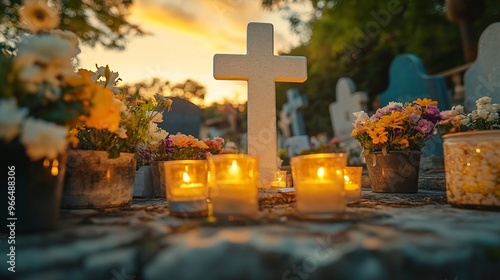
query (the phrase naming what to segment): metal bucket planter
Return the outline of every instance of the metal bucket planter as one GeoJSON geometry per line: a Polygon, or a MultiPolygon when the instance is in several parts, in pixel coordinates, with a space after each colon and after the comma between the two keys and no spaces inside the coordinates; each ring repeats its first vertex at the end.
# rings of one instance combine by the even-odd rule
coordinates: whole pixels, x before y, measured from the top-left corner
{"type": "Polygon", "coordinates": [[[455,207],[491,210],[500,210],[500,130],[467,132],[448,134],[443,136],[443,144],[445,160],[447,199],[449,204],[455,207]]]}
{"type": "Polygon", "coordinates": [[[136,155],[132,153],[120,153],[120,157],[112,159],[108,159],[108,153],[104,151],[76,150],[69,150],[66,171],[66,178],[64,186],[62,202],[61,208],[79,209],[77,208],[93,209],[129,206],[132,200],[133,194],[136,163],[136,155]]]}
{"type": "Polygon", "coordinates": [[[384,193],[417,193],[418,189],[419,169],[421,153],[420,151],[413,151],[407,154],[400,151],[389,151],[386,156],[379,152],[375,152],[365,156],[366,163],[369,175],[371,187],[373,192],[384,193]]]}
{"type": "Polygon", "coordinates": [[[3,192],[0,196],[1,213],[0,217],[4,222],[0,232],[6,232],[12,235],[12,232],[17,233],[39,232],[55,229],[58,224],[62,190],[65,171],[66,154],[60,155],[57,159],[51,160],[43,160],[33,161],[27,157],[23,146],[17,140],[8,144],[0,143],[0,165],[2,169],[2,173],[0,177],[4,185],[3,192]]]}
{"type": "Polygon", "coordinates": [[[167,161],[154,161],[151,165],[152,180],[153,188],[153,196],[156,197],[166,198],[166,187],[167,181],[165,178],[165,168],[164,163],[167,161]]]}

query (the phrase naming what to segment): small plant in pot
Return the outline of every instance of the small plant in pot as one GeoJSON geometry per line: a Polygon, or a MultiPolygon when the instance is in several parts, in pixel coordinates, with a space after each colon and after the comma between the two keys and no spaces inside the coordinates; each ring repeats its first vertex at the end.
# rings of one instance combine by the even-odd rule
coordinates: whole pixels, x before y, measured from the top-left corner
{"type": "Polygon", "coordinates": [[[408,193],[416,193],[418,189],[418,181],[421,150],[428,139],[432,137],[433,130],[437,122],[441,119],[440,112],[437,106],[437,102],[427,98],[419,99],[409,103],[390,102],[387,106],[380,108],[371,116],[362,111],[354,113],[357,118],[351,136],[361,144],[366,162],[372,189],[375,192],[408,193]]]}

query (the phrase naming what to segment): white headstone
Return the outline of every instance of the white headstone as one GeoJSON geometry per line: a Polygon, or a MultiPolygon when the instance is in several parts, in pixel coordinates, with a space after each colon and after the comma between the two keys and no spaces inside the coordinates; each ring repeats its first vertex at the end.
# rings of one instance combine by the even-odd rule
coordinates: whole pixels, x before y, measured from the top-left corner
{"type": "Polygon", "coordinates": [[[291,121],[287,111],[283,110],[282,109],[279,113],[279,117],[278,126],[280,129],[282,135],[286,138],[290,137],[291,135],[290,129],[291,121]]]}
{"type": "Polygon", "coordinates": [[[335,136],[340,138],[343,141],[349,141],[353,138],[350,135],[353,128],[353,124],[357,118],[353,114],[354,112],[363,111],[367,112],[368,96],[366,92],[356,92],[356,88],[354,82],[349,78],[339,78],[336,87],[336,101],[329,105],[330,116],[335,136]]]}
{"type": "Polygon", "coordinates": [[[287,112],[290,115],[292,128],[292,134],[295,136],[306,135],[305,125],[302,111],[308,104],[308,100],[306,95],[302,95],[298,89],[292,88],[287,91],[287,102],[283,106],[283,110],[287,112]]]}
{"type": "Polygon", "coordinates": [[[309,136],[305,135],[300,135],[302,136],[293,136],[287,139],[286,138],[285,148],[286,146],[287,156],[292,157],[301,153],[302,151],[311,149],[311,146],[309,140],[309,136]]]}
{"type": "Polygon", "coordinates": [[[274,44],[273,25],[266,23],[249,23],[247,27],[247,53],[242,55],[215,54],[214,59],[214,78],[220,80],[244,80],[248,82],[248,114],[247,118],[248,136],[248,153],[259,157],[260,186],[268,188],[273,178],[273,172],[277,170],[277,143],[275,82],[304,82],[307,78],[307,62],[305,57],[279,56],[274,55],[274,44]]]}
{"type": "Polygon", "coordinates": [[[474,63],[466,72],[464,76],[465,94],[465,100],[464,105],[467,111],[471,111],[477,108],[475,101],[481,97],[486,96],[490,96],[492,99],[492,103],[500,103],[500,23],[493,23],[487,27],[480,37],[478,47],[478,57],[474,63]]]}

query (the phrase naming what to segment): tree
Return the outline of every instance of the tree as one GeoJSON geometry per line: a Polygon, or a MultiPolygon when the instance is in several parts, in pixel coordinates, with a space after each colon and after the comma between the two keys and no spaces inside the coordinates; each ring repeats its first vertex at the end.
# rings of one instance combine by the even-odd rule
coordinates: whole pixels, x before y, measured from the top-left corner
{"type": "MultiPolygon", "coordinates": [[[[106,0],[88,0],[84,1],[62,0],[49,1],[58,8],[61,17],[60,26],[61,29],[73,31],[83,43],[93,47],[98,44],[110,49],[124,49],[129,37],[137,35],[144,35],[148,34],[138,26],[131,23],[126,19],[129,13],[129,9],[133,3],[133,0],[112,1],[106,0]]],[[[17,40],[19,35],[23,30],[19,22],[18,10],[22,4],[22,0],[6,0],[0,2],[0,12],[2,15],[2,20],[0,24],[0,47],[14,48],[14,44],[17,40]]]]}
{"type": "MultiPolygon", "coordinates": [[[[387,88],[389,67],[394,57],[402,53],[413,53],[420,57],[429,73],[436,73],[463,64],[462,52],[459,31],[446,20],[444,0],[419,1],[415,0],[393,0],[381,1],[359,0],[263,0],[263,4],[267,8],[287,11],[289,16],[293,16],[292,26],[297,25],[297,14],[289,8],[292,3],[306,2],[311,4],[312,9],[308,19],[300,22],[309,29],[310,37],[303,45],[291,50],[290,55],[305,55],[308,60],[308,80],[298,88],[309,96],[310,104],[305,112],[307,133],[332,132],[327,104],[335,101],[335,89],[338,78],[349,77],[356,83],[358,90],[367,91],[372,101],[387,88]]],[[[500,2],[492,0],[485,0],[486,11],[473,25],[473,30],[479,34],[490,24],[500,18],[500,2]]],[[[280,87],[289,85],[278,85],[278,96],[282,95],[280,87]]],[[[283,99],[278,98],[278,103],[283,99]]]]}

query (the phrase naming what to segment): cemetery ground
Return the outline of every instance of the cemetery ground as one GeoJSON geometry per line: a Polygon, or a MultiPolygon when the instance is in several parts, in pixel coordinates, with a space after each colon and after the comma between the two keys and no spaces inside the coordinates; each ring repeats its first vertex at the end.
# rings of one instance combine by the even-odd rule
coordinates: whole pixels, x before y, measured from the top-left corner
{"type": "Polygon", "coordinates": [[[335,219],[320,221],[304,220],[296,215],[294,192],[279,193],[275,189],[259,190],[259,216],[251,220],[218,220],[211,218],[178,218],[170,216],[164,198],[134,199],[130,207],[102,210],[61,210],[60,226],[57,230],[43,233],[17,235],[15,245],[15,273],[8,270],[9,250],[6,235],[2,235],[0,246],[2,267],[0,274],[1,279],[497,279],[500,274],[500,212],[453,208],[447,204],[443,174],[423,173],[419,181],[420,191],[415,194],[381,194],[372,192],[365,177],[361,202],[348,206],[344,215],[335,219]]]}

